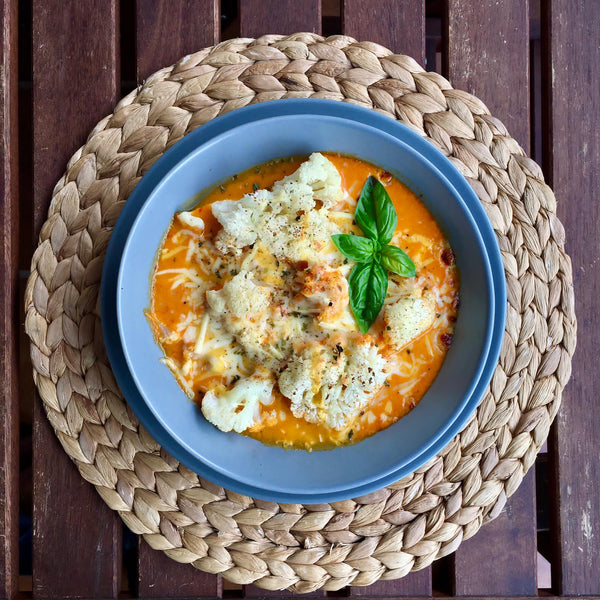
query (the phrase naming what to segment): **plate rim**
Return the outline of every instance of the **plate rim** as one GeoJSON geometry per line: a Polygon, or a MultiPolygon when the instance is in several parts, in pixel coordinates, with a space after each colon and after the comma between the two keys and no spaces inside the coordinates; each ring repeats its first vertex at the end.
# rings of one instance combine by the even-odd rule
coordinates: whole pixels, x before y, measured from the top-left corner
{"type": "MultiPolygon", "coordinates": [[[[498,267],[502,265],[497,239],[477,196],[453,164],[431,144],[403,124],[368,109],[330,100],[304,99],[287,99],[249,106],[215,119],[190,133],[162,155],[138,184],[125,205],[111,235],[102,277],[101,296],[102,323],[111,367],[120,386],[124,383],[123,363],[109,329],[110,313],[110,280],[115,275],[113,255],[117,246],[126,248],[146,200],[165,177],[204,145],[235,128],[258,120],[294,114],[301,114],[348,119],[389,134],[390,125],[418,143],[417,153],[425,157],[462,201],[481,236],[485,257],[488,261],[492,292],[490,298],[497,301],[491,312],[490,343],[477,380],[471,385],[471,394],[466,396],[462,408],[456,416],[442,427],[426,446],[421,446],[419,452],[398,468],[358,486],[354,485],[340,490],[311,493],[292,493],[262,488],[236,480],[220,472],[193,456],[180,456],[188,453],[179,440],[164,436],[165,428],[160,424],[135,383],[135,376],[126,368],[140,398],[132,400],[132,390],[124,394],[135,413],[151,413],[140,417],[140,421],[165,449],[183,463],[202,475],[228,488],[253,496],[270,500],[302,502],[331,501],[367,493],[380,488],[413,472],[442,450],[471,418],[480,402],[496,365],[502,342],[506,315],[506,292],[504,276],[498,277],[498,267]],[[134,218],[124,238],[119,229],[123,229],[126,220],[120,217],[132,213],[134,218]],[[453,181],[439,170],[438,161],[450,168],[453,181]],[[478,205],[480,214],[472,214],[478,205]],[[145,194],[146,187],[151,191],[145,194]]],[[[120,277],[122,263],[119,259],[117,281],[120,277]]],[[[393,138],[407,144],[406,140],[392,134],[393,138]]],[[[121,353],[126,355],[121,344],[121,353]]]]}

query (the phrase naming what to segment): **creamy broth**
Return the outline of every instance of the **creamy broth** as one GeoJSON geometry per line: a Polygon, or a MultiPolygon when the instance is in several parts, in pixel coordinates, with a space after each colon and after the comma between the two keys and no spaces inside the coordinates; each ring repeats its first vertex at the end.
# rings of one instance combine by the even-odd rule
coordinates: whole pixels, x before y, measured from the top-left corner
{"type": "MultiPolygon", "coordinates": [[[[277,386],[273,389],[273,403],[262,407],[261,422],[243,433],[267,444],[275,444],[290,448],[321,449],[357,442],[386,428],[404,416],[417,405],[439,372],[451,342],[458,306],[458,275],[452,251],[439,226],[425,206],[413,192],[396,178],[379,168],[356,158],[331,154],[325,154],[341,174],[343,188],[349,200],[335,210],[353,214],[355,203],[367,178],[372,174],[384,184],[396,210],[398,221],[393,243],[403,249],[417,265],[417,282],[421,289],[434,293],[437,299],[437,311],[434,323],[425,333],[398,351],[386,344],[385,325],[381,314],[367,334],[394,368],[384,385],[349,428],[340,431],[295,417],[290,410],[290,401],[279,392],[277,386]]],[[[207,390],[216,384],[228,384],[217,376],[200,373],[193,377],[182,376],[182,368],[195,342],[182,334],[187,323],[196,323],[200,329],[203,315],[189,308],[199,302],[193,297],[194,287],[187,282],[181,282],[182,272],[195,265],[197,276],[210,283],[211,289],[218,289],[235,274],[219,267],[219,253],[203,258],[205,267],[197,267],[201,262],[197,254],[206,242],[214,238],[221,228],[211,211],[211,204],[224,199],[237,200],[252,190],[267,188],[296,170],[305,157],[293,157],[263,164],[239,174],[208,193],[191,213],[204,221],[204,230],[201,237],[191,235],[176,217],[171,224],[163,243],[152,281],[151,304],[148,316],[156,338],[185,392],[200,405],[207,390]]],[[[361,234],[350,217],[349,230],[361,234]]],[[[392,281],[403,279],[391,274],[392,281]]]]}

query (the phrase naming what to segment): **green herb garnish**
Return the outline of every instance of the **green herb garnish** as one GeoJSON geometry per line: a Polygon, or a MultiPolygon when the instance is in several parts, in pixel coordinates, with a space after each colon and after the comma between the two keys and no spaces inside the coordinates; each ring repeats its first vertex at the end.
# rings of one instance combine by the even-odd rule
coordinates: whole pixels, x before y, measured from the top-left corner
{"type": "Polygon", "coordinates": [[[397,223],[397,216],[392,202],[383,184],[371,175],[365,183],[355,210],[354,219],[366,237],[346,234],[333,235],[332,238],[336,246],[345,257],[356,262],[348,278],[350,301],[350,306],[360,329],[364,334],[368,331],[380,312],[385,300],[388,284],[388,270],[404,277],[415,277],[416,271],[414,263],[403,250],[389,244],[393,236],[397,223]]]}

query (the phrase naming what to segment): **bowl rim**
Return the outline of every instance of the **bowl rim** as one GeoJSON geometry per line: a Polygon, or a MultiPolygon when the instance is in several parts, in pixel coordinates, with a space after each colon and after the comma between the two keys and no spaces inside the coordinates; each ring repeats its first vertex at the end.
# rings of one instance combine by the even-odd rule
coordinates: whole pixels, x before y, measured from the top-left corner
{"type": "MultiPolygon", "coordinates": [[[[114,312],[106,306],[110,303],[110,279],[114,273],[115,247],[122,245],[124,254],[148,198],[164,179],[203,146],[237,127],[259,120],[287,115],[312,114],[319,116],[342,117],[362,126],[374,128],[387,136],[390,128],[402,133],[404,144],[407,137],[420,148],[415,149],[419,155],[430,154],[426,159],[450,188],[454,190],[460,199],[470,198],[471,202],[465,209],[475,222],[476,230],[485,230],[486,236],[482,243],[483,252],[489,262],[495,261],[495,269],[489,266],[493,290],[489,298],[498,300],[492,312],[492,328],[487,356],[471,391],[446,425],[431,441],[399,468],[357,486],[326,492],[302,494],[253,488],[252,483],[233,480],[225,473],[215,471],[204,461],[194,469],[229,488],[269,499],[275,496],[281,501],[300,501],[321,501],[337,499],[379,488],[413,471],[442,449],[471,417],[483,394],[482,380],[486,387],[497,360],[502,338],[498,333],[504,330],[505,308],[505,277],[498,277],[498,266],[502,264],[496,238],[476,196],[455,167],[434,147],[402,124],[364,108],[326,100],[304,99],[275,101],[240,109],[212,121],[183,138],[161,157],[142,179],[123,208],[122,216],[128,215],[128,219],[119,218],[110,241],[103,274],[101,300],[103,315],[114,312]],[[124,244],[116,244],[117,237],[121,241],[132,216],[134,221],[127,232],[124,244]],[[472,209],[478,205],[481,212],[476,219],[472,209]],[[443,174],[431,157],[446,168],[443,174]],[[454,181],[448,181],[447,172],[451,174],[454,181]],[[456,182],[462,185],[462,191],[456,188],[456,182]],[[370,117],[368,125],[364,123],[366,116],[370,117]]],[[[126,397],[136,413],[150,412],[154,418],[149,420],[147,414],[141,417],[142,422],[154,437],[172,454],[182,462],[189,465],[189,457],[179,451],[183,446],[177,437],[165,439],[165,425],[144,398],[144,394],[135,383],[137,378],[130,365],[126,350],[121,340],[120,349],[123,355],[119,356],[114,338],[108,330],[111,317],[102,320],[110,361],[120,386],[126,378],[125,369],[134,381],[135,390],[131,390],[130,382],[125,383],[126,397]],[[122,358],[126,358],[128,368],[122,369],[122,358]]],[[[116,282],[119,287],[122,268],[120,260],[116,282]]]]}
{"type": "MultiPolygon", "coordinates": [[[[154,391],[149,385],[145,376],[145,362],[141,358],[137,339],[131,336],[129,320],[124,316],[132,296],[120,292],[127,287],[129,269],[136,263],[137,249],[156,205],[153,199],[159,197],[168,181],[178,177],[180,171],[184,171],[202,153],[240,136],[251,135],[254,128],[286,126],[290,119],[296,120],[298,116],[281,116],[277,115],[240,125],[214,137],[205,143],[197,145],[192,151],[184,155],[163,178],[158,181],[138,213],[126,240],[119,268],[117,300],[117,317],[121,342],[130,372],[142,397],[169,437],[180,447],[184,447],[202,463],[209,466],[222,476],[232,477],[240,483],[249,484],[255,481],[253,474],[239,471],[234,473],[216,459],[206,456],[206,446],[197,447],[185,439],[188,435],[169,423],[169,417],[156,405],[154,391]]],[[[493,327],[493,317],[495,301],[492,286],[492,275],[484,244],[476,223],[461,197],[436,166],[424,160],[429,172],[439,179],[454,198],[454,206],[469,223],[485,267],[485,281],[489,304],[483,347],[477,358],[475,372],[467,382],[467,388],[450,417],[402,459],[401,464],[412,461],[437,441],[447,426],[460,414],[464,405],[473,392],[482,373],[490,346],[493,327]]],[[[404,141],[362,123],[334,117],[327,117],[328,122],[352,129],[370,133],[375,132],[379,140],[387,140],[410,154],[416,151],[404,141]]],[[[363,485],[400,467],[400,461],[394,463],[378,470],[377,474],[364,475],[353,480],[352,487],[363,485]]],[[[267,489],[277,492],[287,492],[288,485],[269,482],[267,489]]],[[[327,485],[327,490],[333,492],[348,489],[348,483],[327,485]]],[[[308,122],[305,128],[310,129],[310,121],[318,121],[324,118],[317,115],[302,115],[308,122]]],[[[296,487],[299,493],[310,492],[307,488],[296,487]]],[[[360,444],[374,444],[364,439],[360,444]]],[[[181,204],[186,205],[189,200],[183,200],[181,204]]]]}

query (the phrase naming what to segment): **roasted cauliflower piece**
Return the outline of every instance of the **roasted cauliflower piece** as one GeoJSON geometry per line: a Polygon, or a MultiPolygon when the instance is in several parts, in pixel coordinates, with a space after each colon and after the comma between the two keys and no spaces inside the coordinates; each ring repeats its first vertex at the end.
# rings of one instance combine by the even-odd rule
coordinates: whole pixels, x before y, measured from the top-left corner
{"type": "Polygon", "coordinates": [[[343,193],[341,185],[341,176],[333,164],[326,157],[319,153],[313,153],[295,172],[275,184],[273,191],[276,192],[283,188],[287,190],[293,189],[293,184],[298,184],[300,190],[304,191],[298,196],[305,196],[307,195],[305,186],[311,188],[313,196],[315,200],[320,200],[325,208],[330,208],[336,205],[343,197],[343,193]]]}
{"type": "Polygon", "coordinates": [[[402,297],[392,303],[384,305],[384,319],[386,324],[385,337],[387,342],[397,350],[402,348],[425,333],[434,324],[436,312],[436,303],[432,294],[425,293],[420,297],[415,295],[402,297]]]}
{"type": "Polygon", "coordinates": [[[252,274],[247,272],[241,272],[230,280],[219,290],[206,291],[206,300],[213,314],[218,315],[227,312],[239,319],[243,318],[248,319],[263,313],[269,308],[271,293],[267,288],[256,284],[253,279],[252,274]]]}
{"type": "Polygon", "coordinates": [[[240,379],[230,390],[222,391],[208,391],[203,398],[201,408],[203,414],[208,421],[224,432],[234,431],[240,433],[257,424],[260,420],[260,404],[267,405],[273,403],[271,394],[274,382],[269,372],[261,369],[256,371],[252,376],[240,379]]]}
{"type": "Polygon", "coordinates": [[[315,153],[294,172],[275,184],[272,191],[258,190],[245,196],[239,201],[223,200],[212,205],[212,213],[223,228],[216,236],[216,247],[221,253],[239,255],[243,249],[259,240],[279,259],[314,261],[319,252],[326,248],[331,235],[339,231],[327,218],[327,210],[342,199],[341,177],[332,163],[319,153],[315,153]],[[317,209],[316,200],[321,201],[322,207],[317,209]]]}
{"type": "Polygon", "coordinates": [[[224,253],[239,254],[243,248],[255,242],[257,238],[257,233],[252,218],[252,209],[244,206],[241,202],[229,200],[223,200],[212,204],[212,212],[214,216],[223,228],[217,235],[215,242],[218,250],[224,253]]]}
{"type": "Polygon", "coordinates": [[[290,361],[287,369],[280,374],[278,382],[281,393],[291,400],[291,409],[294,416],[315,423],[320,422],[337,430],[342,430],[350,426],[359,414],[367,405],[374,395],[383,385],[387,375],[385,360],[379,355],[376,347],[368,342],[353,342],[343,349],[339,344],[328,349],[319,343],[308,346],[295,358],[290,361]]]}

